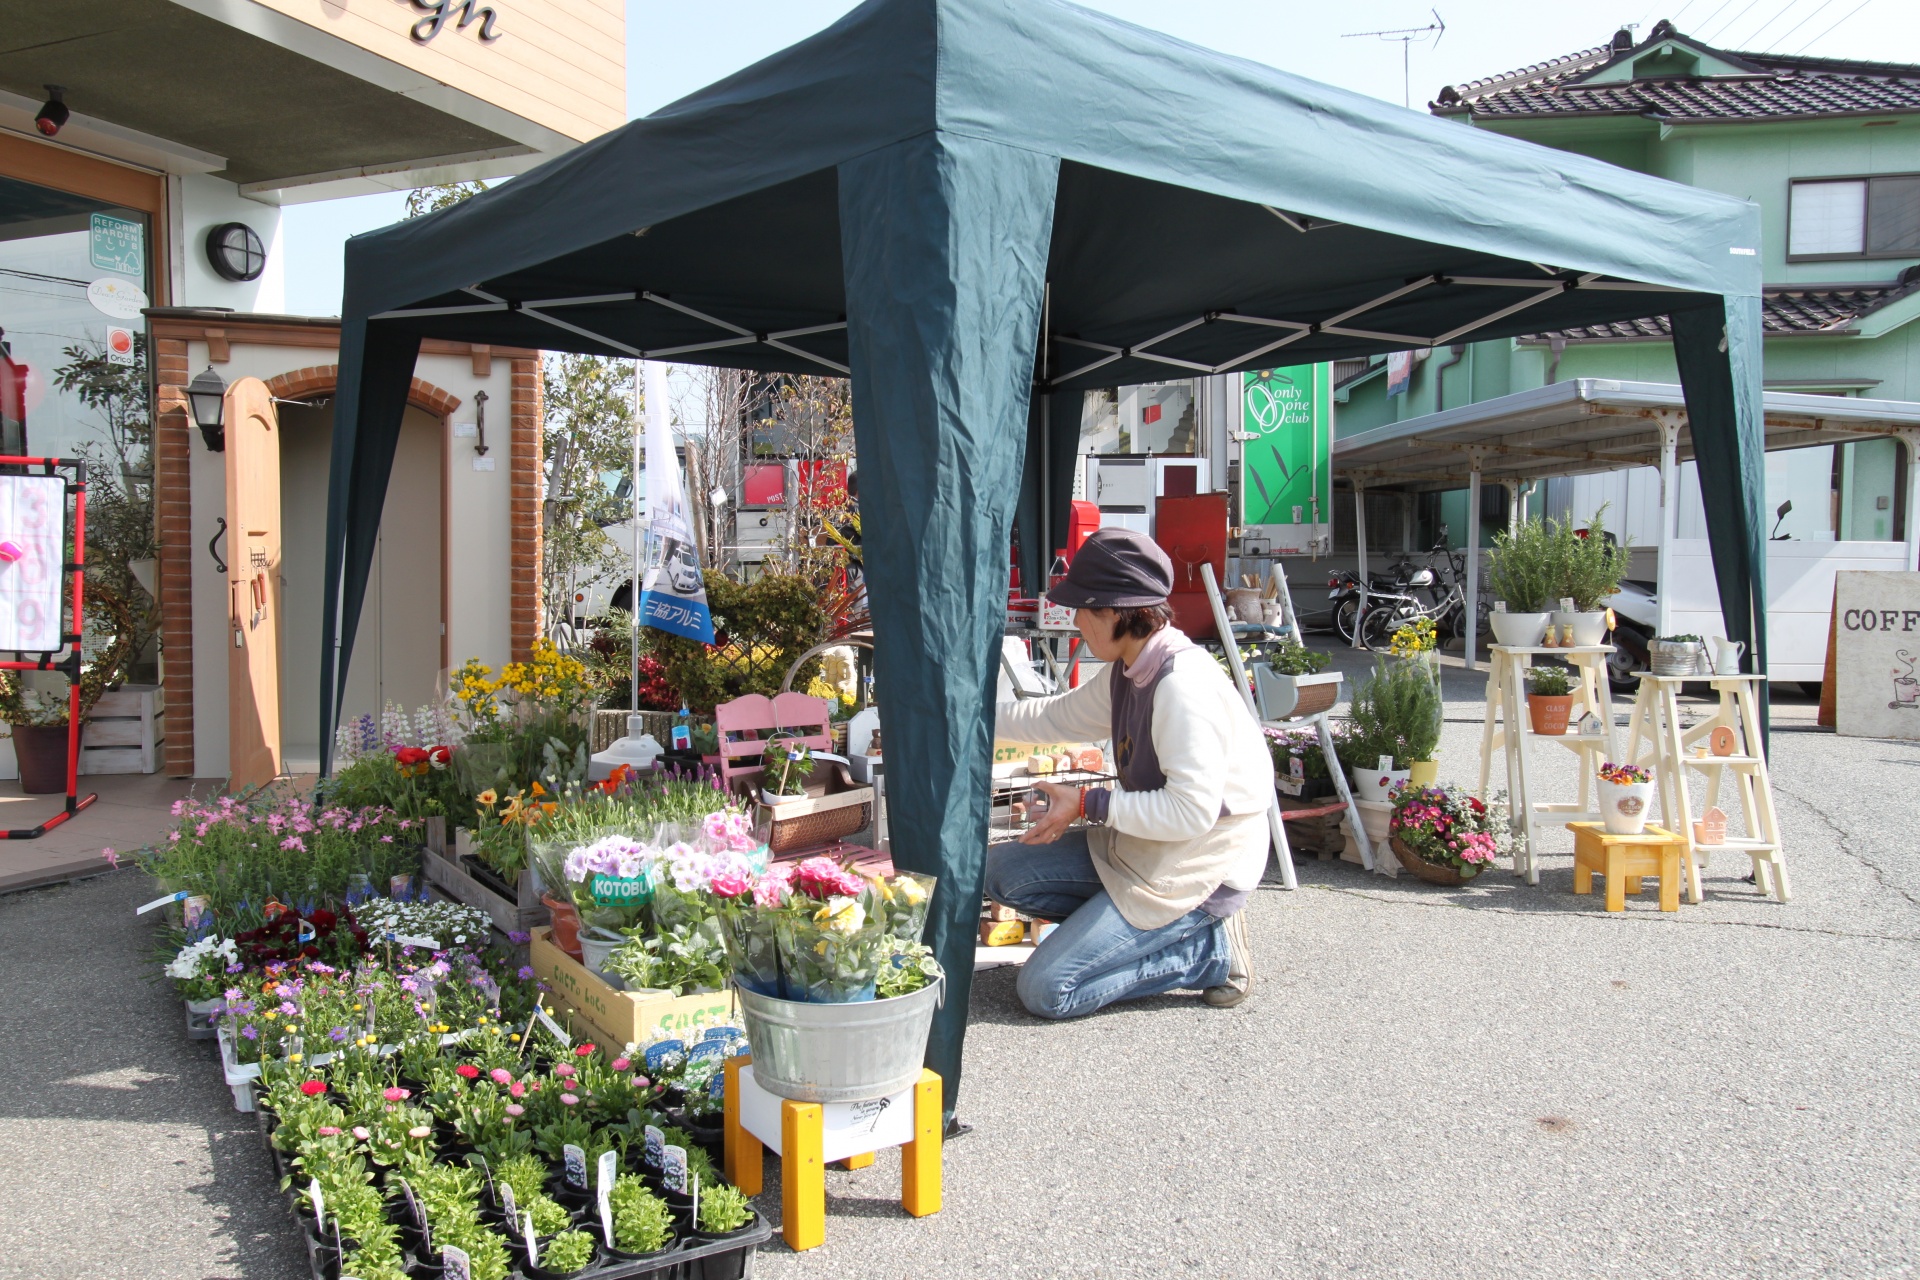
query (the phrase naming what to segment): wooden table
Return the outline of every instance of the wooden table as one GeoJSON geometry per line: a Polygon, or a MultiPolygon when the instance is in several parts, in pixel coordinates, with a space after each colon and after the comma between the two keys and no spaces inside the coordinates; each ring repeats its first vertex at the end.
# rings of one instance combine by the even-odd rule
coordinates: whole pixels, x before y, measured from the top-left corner
{"type": "Polygon", "coordinates": [[[1593,875],[1604,876],[1604,909],[1609,912],[1625,911],[1625,897],[1641,893],[1643,877],[1654,876],[1659,878],[1659,909],[1664,912],[1678,911],[1683,874],[1688,887],[1688,902],[1696,904],[1700,901],[1699,882],[1686,841],[1669,830],[1650,824],[1640,834],[1616,834],[1607,832],[1602,822],[1574,822],[1566,825],[1574,835],[1574,894],[1591,894],[1593,875]]]}
{"type": "Polygon", "coordinates": [[[1614,732],[1606,659],[1613,651],[1612,645],[1565,647],[1523,647],[1492,644],[1478,791],[1485,799],[1496,751],[1500,753],[1506,769],[1510,821],[1519,839],[1515,847],[1513,871],[1532,884],[1539,884],[1537,842],[1548,819],[1597,819],[1597,770],[1602,761],[1613,758],[1614,732]],[[1525,676],[1535,657],[1561,658],[1573,667],[1576,680],[1569,732],[1562,735],[1534,735],[1526,704],[1525,676]],[[1541,800],[1531,779],[1529,744],[1538,741],[1557,742],[1580,757],[1578,798],[1573,802],[1541,800]],[[1576,732],[1571,728],[1591,712],[1602,726],[1596,731],[1576,732]]]}

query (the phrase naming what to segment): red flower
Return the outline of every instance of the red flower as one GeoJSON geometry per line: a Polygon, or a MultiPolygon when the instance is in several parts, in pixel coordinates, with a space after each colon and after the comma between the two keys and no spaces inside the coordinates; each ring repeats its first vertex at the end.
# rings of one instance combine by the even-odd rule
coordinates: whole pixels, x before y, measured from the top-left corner
{"type": "Polygon", "coordinates": [[[434,769],[442,769],[450,765],[451,755],[451,748],[444,745],[439,745],[426,750],[426,760],[434,769]]]}
{"type": "Polygon", "coordinates": [[[589,1056],[596,1051],[596,1046],[591,1043],[583,1043],[574,1049],[576,1056],[584,1057],[589,1056]]]}
{"type": "Polygon", "coordinates": [[[309,1097],[316,1097],[326,1092],[327,1086],[322,1080],[310,1079],[305,1081],[299,1086],[302,1093],[309,1097]]]}
{"type": "Polygon", "coordinates": [[[464,1078],[471,1080],[477,1078],[480,1073],[478,1068],[472,1064],[462,1063],[455,1067],[456,1073],[464,1078]]]}
{"type": "Polygon", "coordinates": [[[422,764],[428,762],[429,754],[426,750],[415,747],[398,747],[394,752],[397,763],[404,767],[422,764]]]}

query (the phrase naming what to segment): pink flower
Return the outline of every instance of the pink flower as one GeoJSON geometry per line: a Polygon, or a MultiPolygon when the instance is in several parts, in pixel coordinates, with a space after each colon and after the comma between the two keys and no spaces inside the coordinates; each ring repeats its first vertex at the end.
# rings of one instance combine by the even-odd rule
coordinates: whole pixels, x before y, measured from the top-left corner
{"type": "Polygon", "coordinates": [[[630,1060],[624,1056],[615,1059],[611,1065],[613,1070],[617,1072],[624,1072],[630,1067],[630,1060]]]}
{"type": "Polygon", "coordinates": [[[515,1082],[510,1086],[509,1091],[511,1096],[517,1098],[525,1096],[526,1091],[526,1087],[523,1083],[515,1082]]]}
{"type": "Polygon", "coordinates": [[[357,1140],[366,1141],[370,1138],[369,1130],[361,1126],[357,1126],[352,1129],[352,1134],[357,1140]]]}
{"type": "Polygon", "coordinates": [[[570,1092],[565,1092],[560,1095],[560,1100],[563,1105],[569,1106],[573,1106],[577,1104],[579,1100],[578,1096],[570,1092]]]}
{"type": "Polygon", "coordinates": [[[494,1068],[488,1073],[494,1083],[501,1085],[509,1085],[512,1081],[511,1073],[502,1068],[494,1068]]]}
{"type": "Polygon", "coordinates": [[[341,1131],[338,1127],[332,1126],[321,1126],[316,1131],[319,1136],[328,1137],[340,1135],[341,1131]]]}
{"type": "Polygon", "coordinates": [[[569,1078],[576,1074],[576,1070],[572,1064],[563,1062],[554,1066],[554,1075],[564,1078],[569,1078]]]}
{"type": "Polygon", "coordinates": [[[396,1086],[390,1086],[383,1091],[383,1098],[389,1102],[399,1102],[410,1096],[410,1090],[396,1086]]]}
{"type": "Polygon", "coordinates": [[[409,1131],[409,1137],[416,1139],[424,1139],[431,1136],[432,1130],[430,1126],[422,1125],[413,1127],[409,1131]]]}
{"type": "Polygon", "coordinates": [[[649,1087],[650,1083],[646,1077],[637,1074],[632,1077],[632,1083],[634,1087],[641,1088],[649,1087]]]}
{"type": "Polygon", "coordinates": [[[751,886],[746,877],[735,874],[722,874],[714,877],[710,882],[710,889],[717,896],[727,898],[736,898],[748,892],[751,886]]]}
{"type": "Polygon", "coordinates": [[[510,1116],[514,1117],[518,1117],[524,1114],[525,1110],[524,1106],[517,1103],[510,1103],[505,1108],[505,1113],[510,1116]]]}

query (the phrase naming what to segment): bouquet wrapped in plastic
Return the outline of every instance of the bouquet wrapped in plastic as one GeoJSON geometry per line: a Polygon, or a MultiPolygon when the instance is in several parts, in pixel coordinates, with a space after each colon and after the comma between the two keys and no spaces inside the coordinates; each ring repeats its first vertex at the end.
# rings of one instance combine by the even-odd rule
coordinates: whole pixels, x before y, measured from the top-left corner
{"type": "Polygon", "coordinates": [[[939,971],[920,941],[934,879],[914,874],[865,878],[823,856],[797,863],[773,865],[746,886],[714,883],[713,893],[724,898],[725,939],[737,983],[758,994],[802,1002],[835,1003],[875,999],[882,984],[890,997],[916,990],[939,971]]]}

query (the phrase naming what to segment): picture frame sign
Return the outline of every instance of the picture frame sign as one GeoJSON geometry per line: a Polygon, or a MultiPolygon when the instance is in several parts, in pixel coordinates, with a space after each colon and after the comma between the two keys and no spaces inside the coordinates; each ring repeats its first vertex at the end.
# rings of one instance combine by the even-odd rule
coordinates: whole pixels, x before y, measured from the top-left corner
{"type": "Polygon", "coordinates": [[[1920,740],[1920,572],[1843,570],[1836,574],[1834,604],[1835,729],[1844,736],[1920,740]]]}

